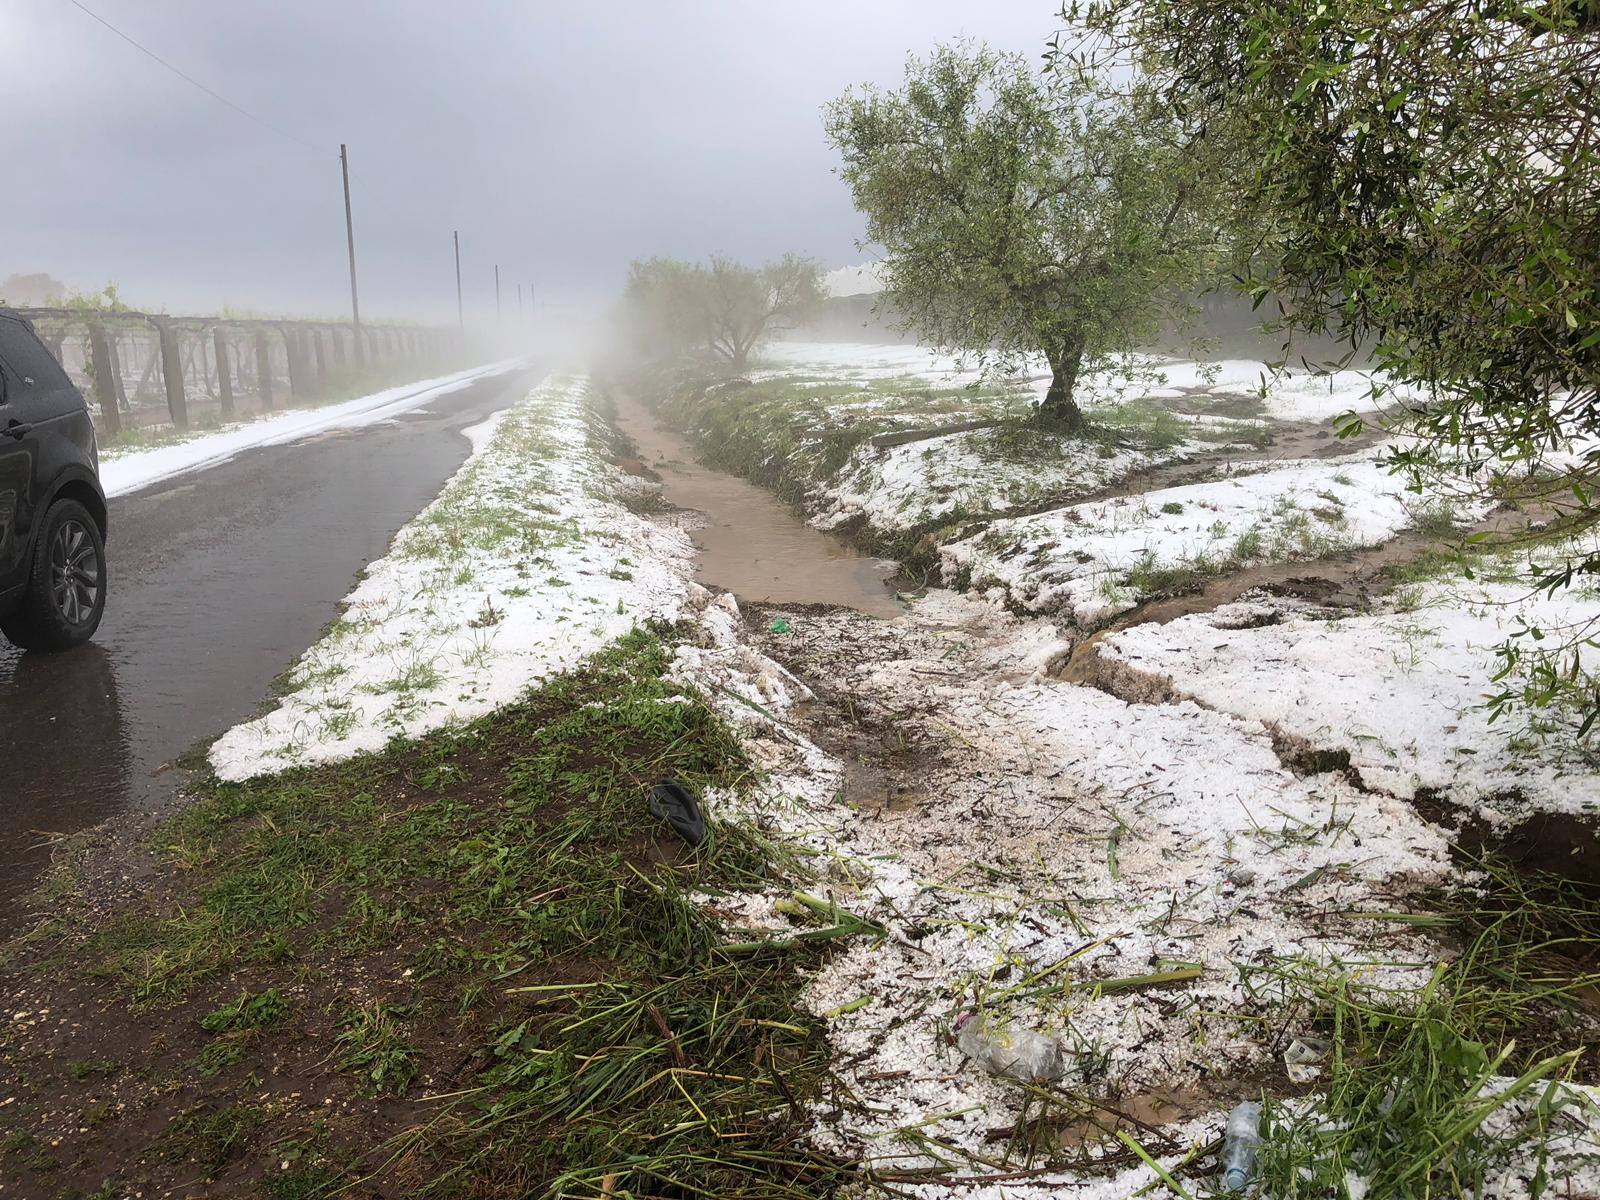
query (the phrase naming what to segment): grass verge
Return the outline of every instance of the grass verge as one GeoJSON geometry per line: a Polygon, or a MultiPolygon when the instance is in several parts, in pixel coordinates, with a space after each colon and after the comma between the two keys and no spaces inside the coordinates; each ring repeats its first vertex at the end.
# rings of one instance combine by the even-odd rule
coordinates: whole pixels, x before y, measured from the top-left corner
{"type": "Polygon", "coordinates": [[[782,954],[726,954],[727,933],[689,891],[716,895],[766,883],[789,864],[749,829],[718,822],[706,846],[691,851],[646,814],[645,790],[666,774],[703,786],[737,786],[748,772],[732,734],[697,698],[662,678],[672,652],[665,633],[637,631],[591,665],[470,726],[343,764],[206,789],[198,802],[157,834],[161,862],[147,900],[61,917],[6,948],[0,975],[13,1015],[0,1035],[0,1177],[16,1195],[183,1194],[307,1197],[339,1194],[471,1197],[675,1195],[782,1197],[829,1195],[845,1176],[839,1166],[802,1146],[803,1105],[825,1078],[825,1040],[793,1000],[802,969],[820,950],[801,944],[782,954]]]}
{"type": "Polygon", "coordinates": [[[1028,388],[1005,384],[940,388],[915,378],[845,380],[794,374],[758,379],[716,381],[691,365],[636,368],[622,381],[692,439],[704,462],[764,486],[810,517],[831,489],[848,495],[864,490],[878,495],[876,518],[861,515],[836,527],[870,552],[899,560],[913,574],[934,569],[938,544],[993,516],[1032,511],[1072,501],[1141,466],[1193,453],[1196,446],[1262,445],[1268,437],[1266,426],[1231,420],[1208,424],[1186,421],[1153,399],[1097,407],[1086,430],[1070,433],[1038,424],[1028,388]],[[898,446],[897,484],[884,489],[885,457],[856,453],[881,434],[898,446]],[[941,429],[960,433],[959,446],[933,434],[941,429]],[[906,487],[907,463],[921,483],[906,487]]]}
{"type": "Polygon", "coordinates": [[[1354,972],[1290,962],[1268,970],[1288,1011],[1311,1021],[1327,1042],[1325,1080],[1305,1099],[1269,1100],[1265,1107],[1260,1177],[1263,1194],[1286,1198],[1369,1195],[1404,1200],[1488,1194],[1561,1195],[1554,1186],[1580,1162],[1600,1159],[1592,1134],[1597,1114],[1590,1093],[1566,1085],[1574,1079],[1593,1079],[1598,1065],[1592,1043],[1600,1013],[1600,894],[1591,886],[1481,860],[1482,886],[1440,898],[1441,912],[1429,920],[1453,932],[1458,949],[1434,967],[1422,988],[1384,987],[1354,972]],[[1551,1153],[1566,1138],[1559,1162],[1551,1153]]]}

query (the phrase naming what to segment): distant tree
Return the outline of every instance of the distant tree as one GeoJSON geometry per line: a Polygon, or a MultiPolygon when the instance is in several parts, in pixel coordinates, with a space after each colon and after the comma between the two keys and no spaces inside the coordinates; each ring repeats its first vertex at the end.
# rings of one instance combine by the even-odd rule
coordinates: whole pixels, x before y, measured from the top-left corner
{"type": "Polygon", "coordinates": [[[118,287],[114,282],[108,282],[101,291],[90,293],[75,292],[58,301],[61,306],[82,312],[97,312],[110,313],[131,311],[129,306],[121,299],[118,287]]]}
{"type": "Polygon", "coordinates": [[[704,320],[708,349],[736,370],[743,370],[754,347],[769,333],[795,327],[816,314],[823,300],[819,265],[813,260],[791,254],[757,269],[715,256],[706,272],[704,320]]]}
{"type": "Polygon", "coordinates": [[[0,283],[0,303],[21,307],[49,307],[59,305],[67,293],[66,286],[60,281],[45,273],[13,274],[0,283]]]}
{"type": "Polygon", "coordinates": [[[768,334],[803,323],[816,312],[823,298],[818,263],[792,254],[756,269],[716,256],[705,266],[661,258],[638,261],[632,265],[624,298],[625,309],[636,338],[653,353],[700,349],[724,362],[735,371],[744,370],[753,349],[768,334]]]}
{"type": "MultiPolygon", "coordinates": [[[[1277,211],[1278,238],[1252,265],[1256,296],[1283,296],[1286,326],[1333,334],[1371,353],[1388,378],[1422,391],[1424,401],[1399,414],[1413,436],[1392,457],[1427,484],[1436,459],[1490,475],[1516,471],[1527,488],[1527,467],[1572,441],[1587,447],[1575,470],[1546,474],[1550,533],[1566,535],[1600,525],[1600,272],[1600,3],[1590,0],[1086,0],[1068,6],[1062,16],[1106,37],[1111,52],[1140,60],[1193,131],[1226,121],[1249,152],[1238,183],[1277,211]]],[[[1590,629],[1571,637],[1531,636],[1506,648],[1507,667],[1527,681],[1520,698],[1538,707],[1565,698],[1582,704],[1586,725],[1600,715],[1600,685],[1579,659],[1599,643],[1590,629]]],[[[1600,553],[1554,557],[1536,580],[1547,589],[1600,573],[1600,553]]]]}
{"type": "Polygon", "coordinates": [[[702,340],[699,268],[692,264],[662,257],[633,261],[630,266],[619,315],[627,336],[643,356],[661,358],[674,356],[693,350],[702,340]]]}
{"type": "Polygon", "coordinates": [[[1224,181],[1209,147],[1189,136],[1147,89],[1116,90],[1087,70],[1039,77],[1024,58],[983,48],[944,47],[925,60],[911,59],[901,91],[851,90],[825,109],[826,134],[843,159],[841,174],[868,220],[867,239],[882,246],[885,299],[920,337],[973,358],[986,369],[1012,370],[1031,354],[1043,355],[1053,377],[1040,415],[1072,429],[1084,424],[1074,393],[1081,370],[1154,338],[1165,319],[1185,316],[1193,293],[1219,276],[1229,254],[1224,181]]]}

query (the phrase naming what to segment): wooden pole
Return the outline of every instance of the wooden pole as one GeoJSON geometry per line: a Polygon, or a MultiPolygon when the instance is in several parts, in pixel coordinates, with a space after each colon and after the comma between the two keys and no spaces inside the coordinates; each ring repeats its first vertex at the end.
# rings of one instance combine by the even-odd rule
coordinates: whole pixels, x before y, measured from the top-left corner
{"type": "Polygon", "coordinates": [[[175,427],[180,430],[187,430],[189,424],[183,376],[181,355],[176,331],[169,320],[159,319],[157,325],[161,363],[169,413],[175,427]]]}
{"type": "Polygon", "coordinates": [[[219,326],[213,330],[213,347],[216,366],[218,396],[221,416],[225,419],[233,418],[235,412],[235,407],[231,376],[229,353],[227,341],[223,329],[219,326]]]}
{"type": "Polygon", "coordinates": [[[458,327],[464,331],[464,313],[462,297],[459,238],[459,231],[453,231],[453,238],[455,253],[455,264],[458,306],[458,327]]]}
{"type": "Polygon", "coordinates": [[[302,398],[306,393],[305,372],[299,333],[293,326],[284,325],[281,329],[286,351],[290,393],[293,398],[302,398]]]}
{"type": "Polygon", "coordinates": [[[262,412],[270,411],[273,407],[272,368],[270,347],[265,330],[258,329],[254,337],[257,374],[257,386],[260,397],[262,412]]]}
{"type": "Polygon", "coordinates": [[[121,347],[114,334],[107,334],[113,374],[113,380],[119,412],[129,407],[123,377],[121,353],[121,347]]]}
{"type": "Polygon", "coordinates": [[[349,178],[347,146],[341,143],[340,153],[347,237],[353,325],[356,333],[355,348],[355,360],[358,367],[364,365],[360,337],[361,323],[358,292],[356,259],[353,236],[353,221],[349,178]]]}
{"type": "Polygon", "coordinates": [[[327,366],[321,330],[314,328],[306,333],[311,340],[314,352],[315,374],[314,389],[320,393],[324,389],[327,370],[327,366]]]}
{"type": "Polygon", "coordinates": [[[121,429],[120,413],[118,409],[115,378],[116,371],[104,327],[96,321],[89,326],[89,333],[94,379],[94,392],[101,411],[103,432],[108,436],[118,434],[121,429]]]}

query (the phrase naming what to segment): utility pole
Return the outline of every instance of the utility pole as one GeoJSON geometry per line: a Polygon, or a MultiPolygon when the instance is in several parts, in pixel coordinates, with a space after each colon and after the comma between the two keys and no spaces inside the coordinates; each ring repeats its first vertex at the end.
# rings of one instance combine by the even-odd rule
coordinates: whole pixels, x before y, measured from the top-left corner
{"type": "Polygon", "coordinates": [[[459,232],[454,230],[453,235],[455,254],[455,263],[458,304],[458,327],[464,331],[464,313],[462,301],[462,292],[459,243],[459,232]]]}
{"type": "Polygon", "coordinates": [[[498,264],[495,264],[494,269],[497,320],[502,314],[501,305],[501,297],[500,274],[498,264]]]}
{"type": "Polygon", "coordinates": [[[349,177],[347,146],[341,143],[340,151],[347,236],[354,339],[354,359],[358,368],[364,364],[364,352],[359,307],[356,260],[353,237],[353,223],[349,177]]]}

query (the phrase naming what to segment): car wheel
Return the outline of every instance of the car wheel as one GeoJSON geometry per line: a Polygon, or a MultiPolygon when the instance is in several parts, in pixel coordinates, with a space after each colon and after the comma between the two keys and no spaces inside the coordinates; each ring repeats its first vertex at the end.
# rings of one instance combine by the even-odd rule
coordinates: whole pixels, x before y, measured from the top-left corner
{"type": "Polygon", "coordinates": [[[0,630],[14,644],[26,650],[61,651],[84,643],[95,633],[103,613],[107,585],[104,545],[98,525],[85,507],[73,499],[58,500],[46,513],[35,544],[29,580],[20,604],[0,622],[0,630]]]}

